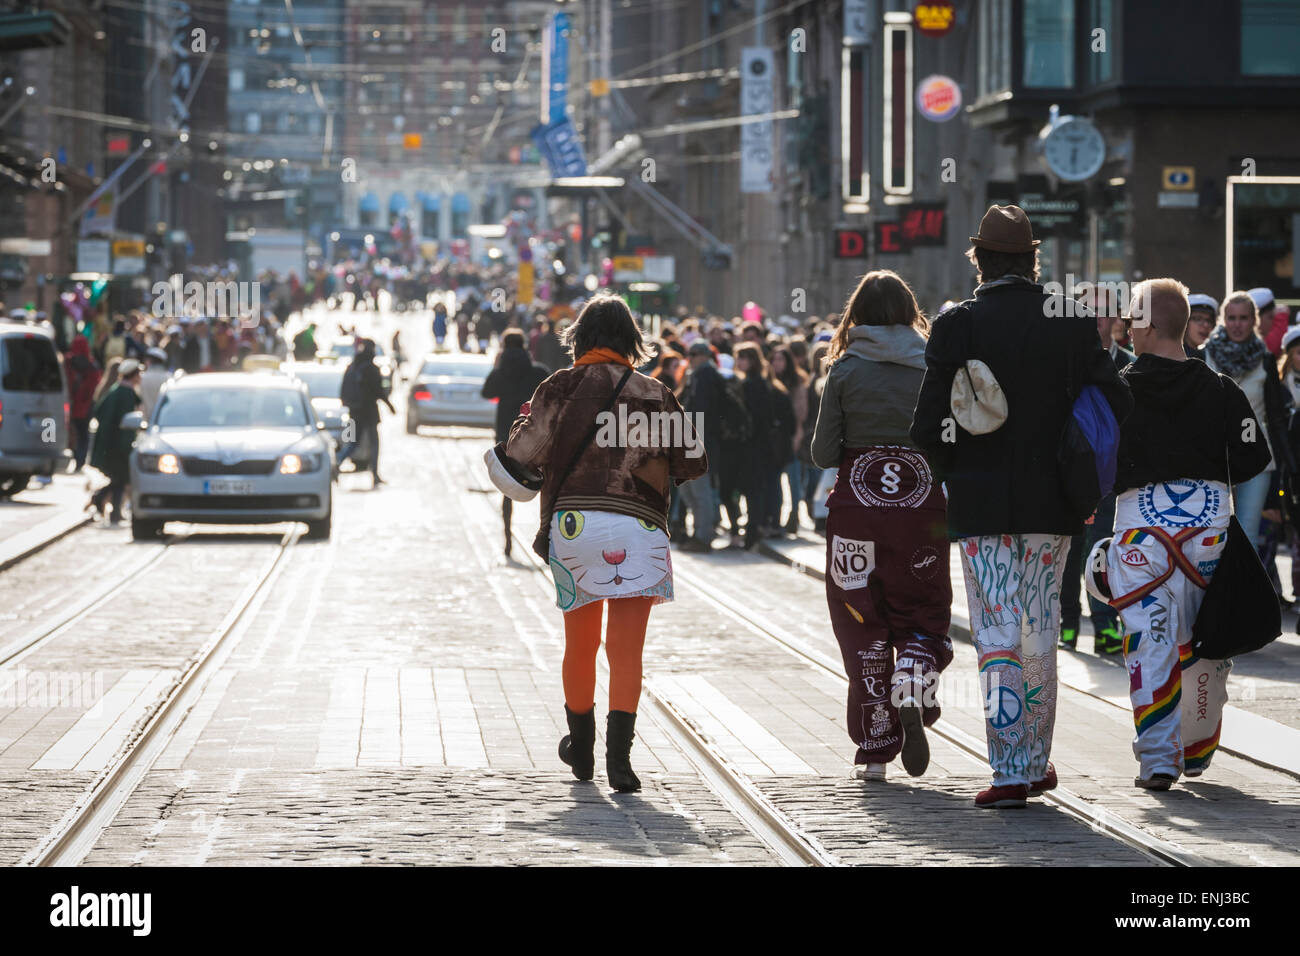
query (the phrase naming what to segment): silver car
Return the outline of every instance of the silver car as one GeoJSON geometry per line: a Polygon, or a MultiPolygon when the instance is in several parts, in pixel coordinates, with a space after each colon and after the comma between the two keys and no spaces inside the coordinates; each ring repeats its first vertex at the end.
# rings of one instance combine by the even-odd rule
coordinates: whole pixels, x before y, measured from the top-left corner
{"type": "Polygon", "coordinates": [[[344,444],[344,432],[350,420],[350,416],[340,397],[343,377],[347,366],[338,364],[287,362],[280,367],[283,372],[302,381],[307,387],[312,405],[334,442],[336,451],[344,444]]]}
{"type": "Polygon", "coordinates": [[[330,440],[312,407],[306,385],[281,374],[216,373],[186,376],[165,383],[150,423],[141,422],[138,411],[124,419],[124,426],[143,429],[130,457],[133,539],[146,540],[159,536],[167,521],[238,524],[297,521],[306,522],[309,538],[328,539],[331,529],[333,454],[330,440]]]}
{"type": "Polygon", "coordinates": [[[40,326],[0,319],[0,500],[24,490],[33,474],[50,475],[63,465],[64,450],[67,446],[67,420],[68,408],[64,376],[51,333],[40,326]]]}
{"type": "Polygon", "coordinates": [[[482,398],[481,390],[493,366],[492,358],[478,354],[443,354],[429,355],[424,361],[408,392],[406,427],[407,433],[416,434],[419,425],[458,425],[489,428],[495,428],[496,401],[482,398]]]}

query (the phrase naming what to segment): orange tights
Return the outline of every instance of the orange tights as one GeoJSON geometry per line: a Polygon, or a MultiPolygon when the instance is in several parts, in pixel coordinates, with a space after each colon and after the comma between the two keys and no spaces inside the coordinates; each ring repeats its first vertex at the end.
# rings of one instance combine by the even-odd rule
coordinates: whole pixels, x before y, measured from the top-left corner
{"type": "Polygon", "coordinates": [[[602,608],[608,602],[609,610],[606,643],[606,653],[610,670],[609,709],[636,713],[642,682],[642,652],[653,597],[635,597],[594,601],[564,615],[566,643],[562,671],[566,705],[576,713],[585,713],[593,707],[596,682],[596,659],[601,641],[602,608]]]}

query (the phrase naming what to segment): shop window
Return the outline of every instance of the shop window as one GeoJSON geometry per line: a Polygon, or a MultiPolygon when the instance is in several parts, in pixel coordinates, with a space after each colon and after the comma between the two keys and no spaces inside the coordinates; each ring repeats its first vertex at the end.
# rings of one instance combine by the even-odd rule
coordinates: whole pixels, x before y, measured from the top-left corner
{"type": "Polygon", "coordinates": [[[1024,57],[1022,82],[1025,88],[1069,88],[1074,86],[1074,29],[1075,11],[1074,0],[1023,0],[1022,33],[1024,57]]]}
{"type": "Polygon", "coordinates": [[[1241,0],[1241,74],[1248,76],[1300,76],[1300,57],[1296,52],[1300,47],[1300,4],[1293,0],[1241,0]]]}
{"type": "Polygon", "coordinates": [[[981,0],[978,13],[978,36],[979,58],[977,85],[979,97],[990,95],[1009,89],[1011,82],[1010,24],[1011,20],[1010,0],[981,0]]]}
{"type": "Polygon", "coordinates": [[[1087,34],[1084,38],[1084,55],[1088,64],[1088,79],[1090,84],[1095,85],[1112,81],[1115,77],[1115,64],[1118,51],[1113,45],[1118,40],[1114,12],[1115,0],[1090,0],[1090,14],[1087,34]],[[1105,52],[1095,52],[1093,31],[1100,29],[1105,32],[1101,35],[1105,45],[1105,52]]]}

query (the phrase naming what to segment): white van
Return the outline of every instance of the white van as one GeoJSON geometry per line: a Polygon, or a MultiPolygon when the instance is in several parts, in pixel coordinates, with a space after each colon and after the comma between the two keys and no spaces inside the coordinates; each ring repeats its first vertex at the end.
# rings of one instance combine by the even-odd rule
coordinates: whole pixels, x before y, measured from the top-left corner
{"type": "Polygon", "coordinates": [[[40,326],[0,319],[0,500],[24,490],[32,474],[51,475],[63,460],[68,442],[67,403],[65,379],[51,332],[40,326]]]}

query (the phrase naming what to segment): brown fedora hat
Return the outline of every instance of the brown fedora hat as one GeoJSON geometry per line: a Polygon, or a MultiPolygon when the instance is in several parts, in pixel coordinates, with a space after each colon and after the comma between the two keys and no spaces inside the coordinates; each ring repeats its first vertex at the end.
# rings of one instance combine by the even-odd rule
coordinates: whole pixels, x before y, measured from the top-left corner
{"type": "Polygon", "coordinates": [[[969,237],[975,247],[1003,253],[1029,253],[1041,242],[1032,238],[1032,229],[1028,218],[1023,210],[1015,205],[998,206],[994,205],[989,207],[980,224],[978,235],[969,237]]]}

